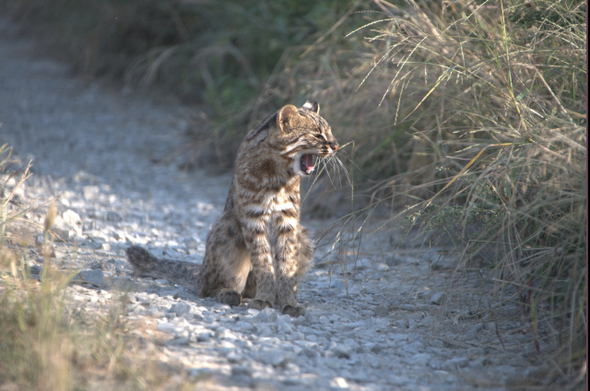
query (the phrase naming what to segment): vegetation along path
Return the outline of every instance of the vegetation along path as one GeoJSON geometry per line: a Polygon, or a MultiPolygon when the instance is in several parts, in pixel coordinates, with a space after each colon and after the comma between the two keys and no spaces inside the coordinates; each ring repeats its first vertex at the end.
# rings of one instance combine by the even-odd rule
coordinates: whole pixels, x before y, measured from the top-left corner
{"type": "MultiPolygon", "coordinates": [[[[467,273],[460,280],[460,294],[449,295],[446,287],[453,268],[432,266],[438,252],[400,245],[395,232],[366,236],[354,255],[341,251],[334,256],[329,239],[316,250],[316,265],[300,286],[299,300],[308,309],[305,317],[291,318],[270,309],[260,311],[222,305],[211,299],[197,298],[184,288],[161,280],[135,277],[125,257],[125,249],[132,244],[142,245],[157,255],[198,262],[203,259],[206,234],[223,208],[231,176],[209,174],[207,170],[184,172],[172,163],[157,163],[185,142],[185,123],[177,105],[149,102],[129,92],[114,90],[72,77],[68,65],[34,57],[33,44],[11,35],[9,26],[1,25],[0,44],[0,143],[11,145],[22,166],[32,158],[32,176],[15,191],[14,204],[24,205],[57,197],[51,260],[61,270],[79,270],[64,294],[69,308],[95,316],[111,311],[124,295],[127,307],[122,319],[132,326],[116,331],[142,341],[141,347],[126,355],[132,363],[149,354],[168,379],[162,388],[181,388],[182,384],[193,384],[196,389],[320,390],[325,389],[378,390],[434,390],[509,389],[541,374],[545,368],[534,362],[535,348],[520,321],[496,323],[492,315],[471,316],[477,309],[495,304],[481,301],[481,279],[467,273]],[[466,303],[459,312],[453,302],[466,303]],[[498,328],[502,328],[502,341],[498,337],[498,328]]],[[[44,241],[42,229],[29,225],[22,230],[29,233],[30,252],[27,258],[33,276],[42,275],[46,263],[39,246],[44,241]]],[[[310,226],[316,235],[333,221],[304,219],[303,224],[310,226]]],[[[42,207],[26,216],[42,228],[48,207],[42,207]]],[[[496,310],[519,315],[517,306],[506,303],[496,310]]],[[[5,190],[17,185],[12,179],[5,190]]],[[[151,388],[140,382],[137,388],[151,388]]]]}

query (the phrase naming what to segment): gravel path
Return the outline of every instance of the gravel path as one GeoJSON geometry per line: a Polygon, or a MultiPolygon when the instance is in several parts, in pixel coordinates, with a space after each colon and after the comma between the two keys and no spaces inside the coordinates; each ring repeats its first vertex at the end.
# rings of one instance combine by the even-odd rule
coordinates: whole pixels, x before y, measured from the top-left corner
{"type": "MultiPolygon", "coordinates": [[[[0,22],[0,143],[11,144],[23,163],[33,158],[33,176],[17,194],[19,203],[59,196],[56,231],[63,240],[55,243],[55,254],[64,269],[82,268],[77,283],[68,288],[81,307],[98,311],[122,290],[131,289],[129,313],[161,333],[158,349],[170,367],[206,381],[215,389],[308,390],[339,389],[362,390],[430,390],[513,389],[514,384],[539,373],[527,324],[522,323],[517,305],[494,306],[479,295],[483,285],[477,271],[463,273],[454,283],[461,284],[460,297],[447,290],[453,258],[448,258],[432,267],[440,255],[436,248],[425,251],[399,244],[400,236],[393,231],[365,236],[357,257],[341,252],[332,258],[330,243],[321,244],[316,253],[316,266],[301,285],[299,298],[308,310],[306,316],[294,319],[270,309],[262,311],[234,308],[191,295],[185,288],[157,280],[134,277],[123,252],[130,244],[143,245],[156,255],[201,262],[207,232],[223,208],[231,177],[209,175],[206,171],[182,172],[174,165],[152,163],[186,142],[183,135],[186,124],[177,106],[151,103],[124,90],[115,91],[72,77],[67,65],[34,57],[34,46],[11,33],[9,24],[0,22]],[[495,314],[514,314],[514,322],[495,322],[495,314]]],[[[331,222],[304,220],[316,233],[331,222]]],[[[43,265],[39,256],[32,270],[38,272],[43,265]]],[[[42,222],[42,214],[29,216],[42,222]]]]}

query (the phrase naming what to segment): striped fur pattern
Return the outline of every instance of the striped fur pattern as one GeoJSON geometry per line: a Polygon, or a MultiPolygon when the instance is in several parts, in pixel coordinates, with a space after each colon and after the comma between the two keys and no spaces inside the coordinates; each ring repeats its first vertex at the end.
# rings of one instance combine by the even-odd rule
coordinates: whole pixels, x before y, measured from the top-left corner
{"type": "Polygon", "coordinates": [[[252,299],[247,303],[250,308],[260,309],[274,307],[291,316],[302,316],[306,311],[297,303],[297,282],[312,264],[314,250],[308,232],[300,223],[300,178],[312,175],[317,159],[332,157],[339,147],[327,122],[320,116],[318,102],[308,102],[300,108],[288,104],[266,120],[263,125],[247,134],[238,151],[233,179],[224,211],[208,235],[204,260],[199,272],[195,272],[195,267],[153,258],[144,250],[134,246],[127,250],[129,260],[141,274],[156,275],[182,281],[192,280],[198,295],[214,297],[226,304],[239,305],[244,297],[252,299]]]}

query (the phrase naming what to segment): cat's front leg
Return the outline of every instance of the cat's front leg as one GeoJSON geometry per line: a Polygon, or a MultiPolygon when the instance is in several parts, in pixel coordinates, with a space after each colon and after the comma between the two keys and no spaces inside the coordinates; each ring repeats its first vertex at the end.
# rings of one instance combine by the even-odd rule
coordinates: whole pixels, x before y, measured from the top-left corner
{"type": "Polygon", "coordinates": [[[281,226],[277,240],[275,252],[275,262],[277,293],[277,304],[282,313],[290,315],[294,317],[305,315],[305,309],[298,304],[296,294],[299,271],[298,252],[300,245],[297,232],[298,228],[298,224],[290,225],[279,220],[281,226]]]}
{"type": "Polygon", "coordinates": [[[275,272],[271,252],[270,244],[264,230],[261,232],[255,231],[245,232],[244,235],[250,254],[251,264],[251,272],[256,283],[256,292],[255,296],[248,304],[249,308],[261,310],[268,307],[271,307],[276,298],[275,279],[275,272]]]}

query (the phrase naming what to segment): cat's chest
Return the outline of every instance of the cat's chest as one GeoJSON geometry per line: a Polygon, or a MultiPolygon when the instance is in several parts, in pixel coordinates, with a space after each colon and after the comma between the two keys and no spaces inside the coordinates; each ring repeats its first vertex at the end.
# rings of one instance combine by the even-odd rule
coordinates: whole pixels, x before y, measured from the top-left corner
{"type": "Polygon", "coordinates": [[[280,192],[276,193],[267,194],[261,201],[261,205],[265,212],[265,215],[269,216],[278,215],[276,214],[282,215],[291,211],[299,208],[299,206],[293,202],[296,197],[295,198],[293,194],[289,194],[284,192],[280,192]]]}

